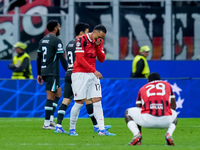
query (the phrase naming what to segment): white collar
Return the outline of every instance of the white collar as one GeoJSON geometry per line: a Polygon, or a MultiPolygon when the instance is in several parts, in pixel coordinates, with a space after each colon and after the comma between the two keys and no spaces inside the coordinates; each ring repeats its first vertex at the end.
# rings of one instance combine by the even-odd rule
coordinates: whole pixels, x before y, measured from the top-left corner
{"type": "Polygon", "coordinates": [[[92,42],[92,41],[89,36],[89,34],[92,34],[90,33],[89,33],[87,34],[86,34],[89,41],[92,42]]]}

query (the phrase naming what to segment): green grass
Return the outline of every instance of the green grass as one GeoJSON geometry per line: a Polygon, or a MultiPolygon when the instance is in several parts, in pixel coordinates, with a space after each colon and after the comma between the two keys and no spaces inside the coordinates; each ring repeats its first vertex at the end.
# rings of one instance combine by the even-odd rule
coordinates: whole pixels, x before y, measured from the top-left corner
{"type": "MultiPolygon", "coordinates": [[[[0,150],[77,150],[75,149],[82,150],[128,150],[130,149],[141,150],[200,150],[200,118],[192,119],[179,119],[177,127],[173,135],[173,138],[175,143],[175,147],[166,146],[165,139],[165,129],[150,129],[142,128],[142,134],[143,138],[141,146],[128,146],[127,144],[131,140],[133,136],[127,127],[123,118],[105,118],[105,123],[113,126],[109,131],[117,135],[113,137],[103,136],[99,136],[93,132],[92,124],[89,118],[79,119],[77,123],[77,133],[80,135],[77,137],[71,137],[66,134],[57,134],[52,130],[42,130],[43,118],[0,118],[0,150]]],[[[63,122],[63,128],[68,131],[69,125],[69,119],[65,118],[63,122]]]]}

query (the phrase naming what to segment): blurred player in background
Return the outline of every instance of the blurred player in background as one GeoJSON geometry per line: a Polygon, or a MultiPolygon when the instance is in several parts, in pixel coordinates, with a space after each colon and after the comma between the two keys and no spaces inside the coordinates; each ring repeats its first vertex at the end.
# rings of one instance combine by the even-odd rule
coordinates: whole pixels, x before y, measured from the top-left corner
{"type": "Polygon", "coordinates": [[[61,29],[59,22],[56,20],[50,20],[47,24],[47,30],[50,32],[46,36],[41,39],[39,45],[38,49],[37,68],[38,71],[37,82],[42,85],[44,80],[47,96],[47,100],[45,106],[45,119],[43,129],[55,129],[56,124],[53,121],[53,115],[55,110],[57,106],[58,101],[62,95],[60,85],[59,59],[65,71],[67,70],[67,64],[66,60],[64,56],[64,51],[62,41],[57,37],[60,33],[60,29],[61,29]]]}
{"type": "Polygon", "coordinates": [[[32,71],[31,60],[30,56],[25,52],[26,47],[27,49],[27,44],[21,42],[17,42],[14,46],[15,50],[17,54],[18,55],[14,56],[12,61],[9,65],[8,67],[13,71],[12,76],[11,78],[14,79],[33,79],[32,71]]]}
{"type": "Polygon", "coordinates": [[[130,145],[141,145],[142,136],[141,133],[141,125],[142,127],[151,128],[168,128],[167,132],[165,137],[167,144],[173,146],[174,144],[173,140],[172,139],[172,135],[176,127],[177,121],[176,105],[175,96],[169,83],[161,80],[160,75],[157,73],[151,73],[148,77],[148,83],[146,84],[139,90],[136,102],[136,107],[133,107],[126,110],[125,115],[125,120],[127,124],[128,127],[133,134],[134,136],[132,140],[129,144],[130,145]]]}
{"type": "Polygon", "coordinates": [[[103,111],[101,101],[102,94],[101,93],[101,87],[100,80],[98,80],[103,78],[102,74],[95,69],[96,58],[96,56],[101,63],[105,60],[105,54],[103,50],[103,39],[105,36],[107,31],[105,27],[102,25],[97,25],[92,32],[78,38],[76,44],[76,57],[75,62],[73,66],[72,81],[72,88],[73,90],[75,103],[73,107],[76,111],[71,112],[70,117],[70,127],[69,134],[78,133],[75,133],[75,124],[77,120],[79,113],[79,111],[82,106],[85,99],[90,100],[92,100],[94,108],[94,117],[96,118],[98,126],[99,131],[98,132],[99,135],[113,136],[116,134],[110,133],[105,129],[103,111]]]}
{"type": "MultiPolygon", "coordinates": [[[[76,38],[69,42],[66,47],[66,50],[68,62],[68,69],[65,75],[65,82],[64,91],[63,100],[59,108],[58,112],[56,130],[55,128],[55,133],[68,133],[62,127],[62,121],[65,115],[66,110],[69,104],[73,98],[74,97],[73,94],[71,85],[72,81],[71,80],[71,76],[75,59],[75,55],[76,43],[77,38],[89,32],[89,25],[85,23],[80,22],[75,26],[75,30],[76,38]]],[[[87,111],[93,123],[95,132],[98,132],[97,122],[95,118],[94,119],[93,109],[93,105],[91,101],[87,101],[87,99],[85,102],[87,111]]],[[[77,105],[74,105],[71,110],[71,114],[78,113],[80,112],[80,109],[77,110],[75,106],[77,105]]],[[[75,130],[73,130],[68,134],[72,136],[76,136],[78,135],[75,130]]],[[[111,126],[107,125],[109,126],[106,126],[106,129],[110,128],[111,126]]],[[[74,124],[72,125],[75,125],[75,122],[73,122],[74,124]]]]}

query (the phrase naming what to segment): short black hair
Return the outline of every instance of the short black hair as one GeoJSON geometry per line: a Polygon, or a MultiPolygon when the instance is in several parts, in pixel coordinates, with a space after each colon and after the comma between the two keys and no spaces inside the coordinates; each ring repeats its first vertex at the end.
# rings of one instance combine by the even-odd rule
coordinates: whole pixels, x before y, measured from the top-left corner
{"type": "Polygon", "coordinates": [[[47,23],[47,27],[46,25],[48,31],[51,32],[53,31],[56,26],[58,26],[59,22],[56,20],[51,20],[47,23]]]}
{"type": "Polygon", "coordinates": [[[94,30],[96,30],[104,32],[106,35],[107,31],[107,30],[105,26],[101,24],[97,25],[94,27],[94,30]]]}
{"type": "Polygon", "coordinates": [[[75,35],[78,36],[82,30],[82,32],[85,32],[86,29],[89,29],[89,25],[87,23],[79,22],[75,27],[75,35]]]}
{"type": "Polygon", "coordinates": [[[159,74],[155,72],[151,73],[148,77],[148,82],[154,81],[157,80],[161,80],[161,78],[159,74]]]}

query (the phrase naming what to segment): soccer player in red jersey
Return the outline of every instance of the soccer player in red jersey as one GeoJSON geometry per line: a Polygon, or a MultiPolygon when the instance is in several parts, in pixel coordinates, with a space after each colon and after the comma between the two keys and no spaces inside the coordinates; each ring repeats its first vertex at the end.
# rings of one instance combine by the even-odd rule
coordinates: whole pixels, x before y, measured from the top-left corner
{"type": "MultiPolygon", "coordinates": [[[[76,48],[75,52],[76,56],[74,66],[73,64],[72,79],[72,87],[74,95],[75,105],[75,106],[77,110],[81,108],[83,103],[85,99],[90,100],[93,102],[94,111],[94,115],[97,121],[99,127],[99,131],[98,134],[100,135],[113,136],[116,134],[110,133],[106,130],[105,129],[104,122],[104,118],[102,106],[101,101],[102,94],[101,93],[101,86],[100,81],[103,77],[101,73],[95,69],[96,58],[102,63],[105,59],[105,54],[103,50],[103,39],[105,36],[107,31],[104,25],[97,25],[91,33],[86,34],[81,37],[78,38],[76,44],[76,48]]],[[[77,113],[75,114],[70,114],[70,124],[70,128],[69,133],[74,130],[71,126],[75,126],[72,124],[75,124],[79,114],[77,113]]]]}
{"type": "Polygon", "coordinates": [[[172,135],[176,127],[177,121],[176,105],[175,96],[169,83],[165,81],[162,81],[159,74],[157,73],[151,73],[148,78],[148,83],[146,84],[139,90],[136,102],[136,107],[128,108],[125,113],[125,120],[127,124],[128,127],[133,134],[134,136],[129,145],[141,145],[142,136],[141,135],[141,127],[152,128],[168,128],[167,132],[166,133],[166,139],[167,145],[169,145],[173,146],[174,144],[172,139],[172,135]]]}

